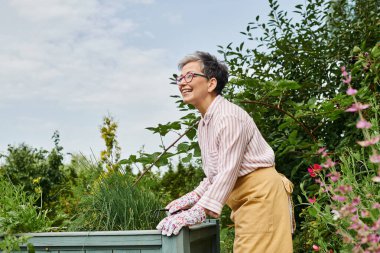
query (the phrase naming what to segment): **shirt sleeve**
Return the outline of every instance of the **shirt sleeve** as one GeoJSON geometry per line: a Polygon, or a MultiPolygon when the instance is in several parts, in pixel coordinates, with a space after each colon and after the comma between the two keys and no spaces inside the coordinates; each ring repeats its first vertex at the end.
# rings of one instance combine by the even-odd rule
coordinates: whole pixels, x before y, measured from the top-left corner
{"type": "Polygon", "coordinates": [[[196,193],[201,197],[207,190],[210,184],[210,183],[207,177],[205,177],[194,191],[196,193]]]}
{"type": "Polygon", "coordinates": [[[249,127],[246,121],[241,120],[233,115],[223,117],[218,123],[216,131],[218,146],[218,156],[216,166],[217,175],[213,178],[213,182],[209,185],[207,190],[203,195],[199,201],[198,204],[203,207],[220,215],[222,209],[228,198],[236,182],[243,157],[249,141],[253,133],[253,129],[249,127]]]}

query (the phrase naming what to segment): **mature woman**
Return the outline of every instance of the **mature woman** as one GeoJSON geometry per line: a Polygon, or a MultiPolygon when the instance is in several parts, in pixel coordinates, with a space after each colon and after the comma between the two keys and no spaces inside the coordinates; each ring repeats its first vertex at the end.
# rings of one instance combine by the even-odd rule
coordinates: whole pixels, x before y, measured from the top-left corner
{"type": "Polygon", "coordinates": [[[201,113],[201,119],[198,126],[198,138],[202,155],[203,169],[206,176],[196,189],[180,198],[171,202],[167,207],[172,215],[162,220],[157,227],[165,235],[177,234],[182,227],[200,223],[205,220],[206,215],[218,218],[225,203],[232,209],[231,218],[235,225],[234,253],[248,253],[255,252],[282,253],[292,252],[292,235],[293,226],[290,199],[292,188],[291,182],[277,172],[274,166],[274,152],[262,136],[252,118],[240,107],[228,101],[221,96],[221,92],[228,81],[228,68],[214,57],[208,53],[198,51],[180,60],[179,67],[181,74],[176,80],[184,102],[193,105],[201,113]],[[177,211],[187,208],[191,209],[179,212],[177,211]]]}

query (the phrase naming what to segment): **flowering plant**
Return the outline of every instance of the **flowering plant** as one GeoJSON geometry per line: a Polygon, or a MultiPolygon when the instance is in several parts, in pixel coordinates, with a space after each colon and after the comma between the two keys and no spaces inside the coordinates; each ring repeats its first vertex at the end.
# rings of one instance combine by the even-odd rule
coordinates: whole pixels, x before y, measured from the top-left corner
{"type": "MultiPolygon", "coordinates": [[[[355,113],[359,116],[355,126],[362,132],[364,140],[359,140],[356,147],[345,148],[345,151],[341,153],[335,162],[326,148],[320,148],[317,153],[320,157],[321,164],[316,163],[307,169],[310,177],[318,188],[313,191],[307,191],[303,182],[300,189],[308,200],[308,208],[305,208],[301,215],[305,217],[305,221],[301,225],[301,229],[309,231],[308,243],[310,251],[331,252],[380,252],[380,165],[379,144],[380,139],[378,119],[379,110],[375,92],[370,100],[363,103],[358,101],[368,90],[368,86],[358,90],[353,87],[352,82],[353,78],[347,71],[345,67],[341,67],[343,81],[347,86],[346,94],[352,97],[353,104],[344,111],[351,113],[355,113]],[[373,118],[369,120],[371,113],[373,118]],[[370,114],[367,110],[372,110],[370,114]]],[[[379,63],[375,60],[380,58],[380,49],[379,44],[370,53],[360,53],[357,59],[361,59],[353,70],[357,73],[360,66],[370,69],[372,64],[376,64],[375,73],[371,72],[375,86],[379,81],[378,75],[379,63]]]]}

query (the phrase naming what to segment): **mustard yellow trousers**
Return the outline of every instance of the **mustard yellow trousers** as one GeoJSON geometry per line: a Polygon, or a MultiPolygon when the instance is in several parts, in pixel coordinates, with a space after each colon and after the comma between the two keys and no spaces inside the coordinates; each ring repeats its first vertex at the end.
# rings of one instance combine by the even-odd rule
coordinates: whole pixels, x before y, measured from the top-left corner
{"type": "Polygon", "coordinates": [[[259,169],[238,179],[234,188],[226,204],[232,209],[231,218],[235,225],[234,253],[288,253],[293,252],[292,239],[292,227],[293,223],[291,215],[289,211],[289,195],[292,190],[292,183],[282,175],[278,173],[274,167],[259,169]]]}

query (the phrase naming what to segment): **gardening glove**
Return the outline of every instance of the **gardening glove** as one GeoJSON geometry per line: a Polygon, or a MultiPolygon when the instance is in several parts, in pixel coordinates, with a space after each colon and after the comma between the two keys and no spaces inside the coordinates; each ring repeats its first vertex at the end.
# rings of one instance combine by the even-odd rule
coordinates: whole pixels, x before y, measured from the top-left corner
{"type": "Polygon", "coordinates": [[[169,213],[172,214],[180,210],[181,210],[192,207],[192,206],[196,204],[200,198],[194,191],[192,191],[181,197],[175,200],[168,204],[165,208],[168,209],[169,213]]]}
{"type": "Polygon", "coordinates": [[[157,229],[162,231],[162,235],[164,235],[171,236],[172,234],[177,235],[181,229],[182,227],[187,226],[194,225],[200,223],[202,223],[206,218],[206,216],[205,209],[197,204],[190,209],[185,211],[183,211],[177,214],[169,216],[165,218],[157,225],[157,229]]]}

